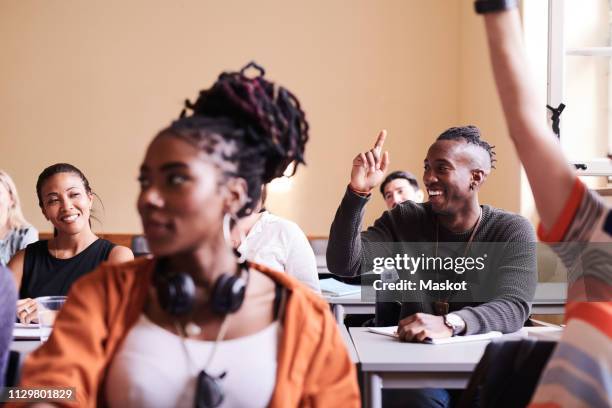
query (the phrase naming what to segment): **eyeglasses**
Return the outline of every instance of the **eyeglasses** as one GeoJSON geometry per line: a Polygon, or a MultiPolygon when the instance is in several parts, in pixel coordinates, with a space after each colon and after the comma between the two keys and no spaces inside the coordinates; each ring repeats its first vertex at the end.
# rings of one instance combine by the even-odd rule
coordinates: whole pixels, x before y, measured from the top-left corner
{"type": "Polygon", "coordinates": [[[224,378],[227,372],[224,372],[217,377],[210,376],[204,369],[199,374],[197,380],[195,398],[195,408],[214,408],[219,406],[224,400],[224,395],[220,380],[224,378]]]}

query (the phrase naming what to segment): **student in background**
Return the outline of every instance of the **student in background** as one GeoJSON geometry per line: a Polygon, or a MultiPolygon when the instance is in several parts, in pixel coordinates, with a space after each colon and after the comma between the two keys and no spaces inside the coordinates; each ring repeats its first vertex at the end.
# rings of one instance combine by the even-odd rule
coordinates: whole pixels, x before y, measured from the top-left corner
{"type": "Polygon", "coordinates": [[[116,263],[132,260],[133,254],[129,248],[118,246],[104,239],[98,238],[91,229],[90,220],[94,194],[86,177],[78,168],[66,163],[58,163],[47,168],[39,175],[36,187],[39,205],[44,216],[54,226],[54,237],[49,240],[42,240],[29,245],[14,256],[8,265],[12,272],[19,291],[19,300],[17,304],[17,316],[21,322],[28,323],[35,320],[37,308],[34,298],[43,296],[66,295],[74,282],[80,277],[96,268],[100,263],[107,260],[116,263]]]}
{"type": "Polygon", "coordinates": [[[240,259],[233,248],[230,232],[234,221],[252,213],[259,202],[262,185],[283,174],[289,162],[303,163],[303,150],[308,137],[308,125],[295,95],[265,79],[263,69],[253,62],[239,72],[224,72],[210,89],[202,90],[194,103],[187,102],[188,113],[160,132],[150,144],[140,167],[138,209],[153,258],[120,265],[107,264],[75,283],[47,342],[30,355],[23,368],[21,386],[75,386],[79,406],[142,407],[203,406],[258,407],[331,406],[358,407],[360,403],[356,373],[327,303],[292,277],[240,259]],[[247,69],[253,68],[257,74],[249,77],[247,69]]]}
{"type": "Polygon", "coordinates": [[[0,393],[5,385],[6,372],[10,347],[13,336],[13,329],[15,318],[16,291],[12,277],[8,269],[0,265],[0,393]]]}
{"type": "Polygon", "coordinates": [[[569,288],[565,317],[567,325],[556,349],[542,375],[531,404],[532,407],[612,407],[612,276],[612,211],[596,192],[588,190],[579,179],[563,154],[557,138],[545,122],[545,105],[539,103],[524,49],[519,15],[516,1],[480,1],[475,2],[477,11],[483,13],[490,51],[490,56],[497,87],[511,138],[527,174],[541,220],[538,233],[542,241],[549,242],[567,267],[569,288]]]}
{"type": "Polygon", "coordinates": [[[22,213],[19,196],[14,183],[10,176],[5,172],[0,169],[0,266],[6,265],[16,252],[24,248],[29,244],[38,240],[38,231],[31,225],[26,220],[22,213]]]}
{"type": "Polygon", "coordinates": [[[274,270],[283,271],[292,276],[319,294],[320,288],[315,255],[304,233],[297,224],[268,212],[264,207],[266,195],[266,187],[264,187],[260,201],[253,213],[238,220],[235,227],[232,231],[232,237],[235,248],[249,260],[269,267],[274,270]]]}
{"type": "Polygon", "coordinates": [[[408,172],[404,171],[395,171],[388,174],[380,185],[380,191],[384,199],[388,209],[392,209],[398,204],[403,202],[409,200],[419,203],[423,201],[424,195],[423,191],[420,190],[418,182],[415,176],[408,172]]]}

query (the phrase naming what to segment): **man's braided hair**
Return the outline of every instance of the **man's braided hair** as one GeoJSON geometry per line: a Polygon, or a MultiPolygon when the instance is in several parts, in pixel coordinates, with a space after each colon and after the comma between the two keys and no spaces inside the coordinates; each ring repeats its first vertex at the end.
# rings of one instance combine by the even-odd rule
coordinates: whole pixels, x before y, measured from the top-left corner
{"type": "Polygon", "coordinates": [[[436,139],[437,141],[444,140],[463,140],[468,143],[478,146],[486,151],[490,157],[491,168],[495,168],[496,161],[497,163],[496,154],[494,150],[495,146],[490,145],[489,143],[481,139],[481,134],[479,128],[473,125],[467,125],[469,126],[454,127],[450,128],[445,131],[436,139]]]}

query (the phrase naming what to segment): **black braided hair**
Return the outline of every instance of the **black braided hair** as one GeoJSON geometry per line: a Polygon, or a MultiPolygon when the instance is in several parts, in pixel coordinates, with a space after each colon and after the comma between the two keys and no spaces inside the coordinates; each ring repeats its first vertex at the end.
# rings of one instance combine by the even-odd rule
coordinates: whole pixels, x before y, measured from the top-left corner
{"type": "Polygon", "coordinates": [[[494,150],[495,146],[491,145],[481,138],[481,134],[479,128],[473,125],[466,125],[468,126],[455,127],[451,127],[438,136],[437,141],[444,140],[463,140],[468,143],[478,146],[483,149],[488,153],[490,160],[491,168],[495,169],[495,163],[497,162],[496,153],[494,150]]]}
{"type": "Polygon", "coordinates": [[[198,99],[194,102],[187,100],[179,118],[160,134],[170,133],[183,137],[209,153],[220,150],[218,137],[235,144],[234,148],[225,148],[221,153],[222,159],[232,164],[235,170],[223,172],[229,176],[242,177],[247,183],[249,201],[238,213],[238,217],[250,214],[256,205],[261,195],[261,187],[276,178],[282,176],[290,163],[295,163],[291,176],[295,174],[298,164],[304,164],[304,150],[308,137],[309,126],[297,98],[288,90],[264,79],[265,70],[253,61],[237,72],[223,72],[211,88],[200,91],[198,99]],[[259,73],[253,77],[246,76],[246,71],[252,68],[259,73]]]}

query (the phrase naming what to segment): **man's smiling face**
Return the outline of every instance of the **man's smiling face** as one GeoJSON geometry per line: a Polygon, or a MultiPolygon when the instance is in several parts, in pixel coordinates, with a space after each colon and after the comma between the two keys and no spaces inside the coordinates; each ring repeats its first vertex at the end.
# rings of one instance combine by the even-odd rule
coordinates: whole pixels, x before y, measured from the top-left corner
{"type": "Polygon", "coordinates": [[[483,166],[477,164],[483,159],[482,154],[484,150],[479,147],[460,140],[438,140],[429,149],[424,164],[423,182],[426,188],[433,211],[438,214],[445,215],[453,215],[468,207],[471,199],[477,190],[471,189],[470,185],[474,182],[473,170],[483,166]]]}

